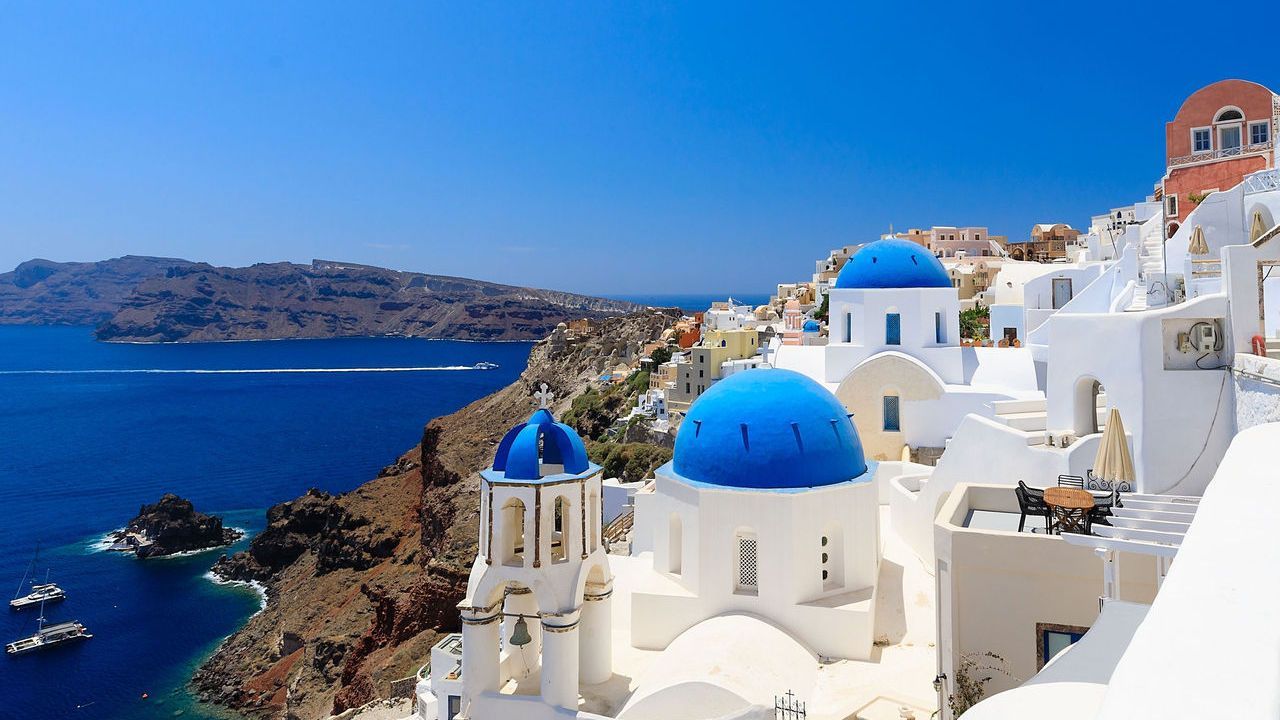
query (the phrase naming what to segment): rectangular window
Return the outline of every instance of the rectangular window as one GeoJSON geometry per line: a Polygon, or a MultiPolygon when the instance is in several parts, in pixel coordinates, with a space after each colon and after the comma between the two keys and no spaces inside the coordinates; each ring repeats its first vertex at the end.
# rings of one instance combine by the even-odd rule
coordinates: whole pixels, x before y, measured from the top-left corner
{"type": "Polygon", "coordinates": [[[1178,214],[1178,200],[1177,195],[1170,195],[1165,197],[1166,215],[1172,217],[1176,217],[1178,214]]]}
{"type": "Polygon", "coordinates": [[[1269,142],[1269,131],[1270,129],[1268,120],[1250,124],[1250,143],[1255,145],[1269,142]]]}
{"type": "Polygon", "coordinates": [[[851,339],[852,317],[851,313],[845,313],[844,334],[844,342],[848,343],[852,341],[851,339]]]}
{"type": "Polygon", "coordinates": [[[943,320],[943,316],[941,312],[935,312],[935,340],[937,344],[945,344],[946,340],[945,335],[945,328],[943,320]]]}
{"type": "Polygon", "coordinates": [[[900,315],[897,313],[890,313],[886,315],[886,334],[885,345],[901,345],[900,322],[900,315]]]}
{"type": "Polygon", "coordinates": [[[689,394],[691,391],[691,387],[690,383],[686,382],[685,385],[685,394],[689,394]]]}
{"type": "Polygon", "coordinates": [[[747,591],[756,591],[758,587],[758,548],[757,539],[753,536],[738,535],[738,560],[737,589],[747,591]]]}
{"type": "Polygon", "coordinates": [[[1202,153],[1211,151],[1211,132],[1209,128],[1197,128],[1192,130],[1193,149],[1193,153],[1202,153]]]}
{"type": "Polygon", "coordinates": [[[453,720],[460,712],[460,696],[450,695],[447,701],[447,709],[446,720],[453,720]]]}
{"type": "Polygon", "coordinates": [[[1241,128],[1238,124],[1227,126],[1219,126],[1218,133],[1219,149],[1223,152],[1234,150],[1238,151],[1241,146],[1241,128]]]}
{"type": "Polygon", "coordinates": [[[1040,644],[1041,654],[1039,659],[1041,668],[1060,652],[1081,639],[1084,634],[1084,628],[1079,628],[1079,632],[1056,626],[1063,629],[1048,629],[1042,624],[1038,624],[1041,628],[1040,644]]]}
{"type": "Polygon", "coordinates": [[[883,396],[883,431],[888,432],[900,432],[899,396],[883,396]]]}

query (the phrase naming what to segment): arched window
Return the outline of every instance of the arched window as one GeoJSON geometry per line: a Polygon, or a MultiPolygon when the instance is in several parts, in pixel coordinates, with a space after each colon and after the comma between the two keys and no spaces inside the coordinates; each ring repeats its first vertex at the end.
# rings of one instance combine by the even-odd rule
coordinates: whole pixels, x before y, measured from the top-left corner
{"type": "Polygon", "coordinates": [[[567,547],[570,541],[569,527],[571,522],[569,502],[562,496],[556,496],[554,503],[553,531],[551,542],[551,559],[553,563],[565,562],[568,556],[567,547]]]}
{"type": "Polygon", "coordinates": [[[758,538],[755,532],[750,530],[741,530],[735,533],[736,565],[735,584],[737,592],[747,594],[757,594],[759,585],[759,549],[758,538]]]}
{"type": "Polygon", "coordinates": [[[525,506],[522,501],[513,498],[504,505],[501,512],[502,562],[507,565],[516,566],[524,566],[525,528],[525,506]]]}
{"type": "Polygon", "coordinates": [[[680,574],[682,570],[682,555],[683,549],[682,522],[678,513],[672,513],[669,520],[667,558],[667,571],[674,574],[680,574]]]}
{"type": "Polygon", "coordinates": [[[1243,119],[1243,114],[1238,108],[1232,107],[1228,107],[1220,110],[1216,116],[1214,122],[1217,123],[1232,121],[1238,121],[1243,119]]]}

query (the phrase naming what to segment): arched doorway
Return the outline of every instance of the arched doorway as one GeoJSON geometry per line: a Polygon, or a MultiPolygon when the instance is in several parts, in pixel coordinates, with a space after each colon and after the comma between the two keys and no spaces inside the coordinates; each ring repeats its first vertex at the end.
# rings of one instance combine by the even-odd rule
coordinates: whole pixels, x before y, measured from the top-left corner
{"type": "Polygon", "coordinates": [[[1087,376],[1079,379],[1076,383],[1074,405],[1074,435],[1079,438],[1100,432],[1101,428],[1099,416],[1106,407],[1105,387],[1095,378],[1087,376]]]}

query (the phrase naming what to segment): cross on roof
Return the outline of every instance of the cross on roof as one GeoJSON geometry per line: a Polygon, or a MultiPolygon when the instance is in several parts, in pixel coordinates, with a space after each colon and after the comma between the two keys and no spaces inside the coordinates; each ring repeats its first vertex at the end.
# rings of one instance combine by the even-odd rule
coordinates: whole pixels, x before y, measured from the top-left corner
{"type": "Polygon", "coordinates": [[[540,390],[533,393],[534,398],[538,400],[540,409],[548,409],[551,402],[554,398],[554,394],[548,390],[548,383],[541,383],[540,390]]]}

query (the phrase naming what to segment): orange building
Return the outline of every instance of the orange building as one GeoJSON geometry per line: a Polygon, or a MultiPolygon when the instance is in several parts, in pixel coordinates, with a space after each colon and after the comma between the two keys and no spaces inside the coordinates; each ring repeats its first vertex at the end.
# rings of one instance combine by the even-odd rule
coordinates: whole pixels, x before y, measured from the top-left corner
{"type": "Polygon", "coordinates": [[[1166,147],[1167,167],[1162,189],[1168,234],[1172,236],[1183,220],[1209,192],[1228,189],[1238,184],[1250,173],[1275,167],[1275,136],[1280,115],[1280,97],[1264,86],[1252,82],[1232,79],[1216,82],[1198,90],[1186,99],[1173,120],[1166,125],[1166,147]]]}

